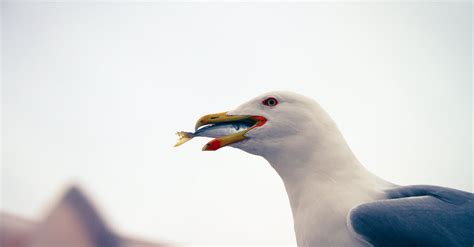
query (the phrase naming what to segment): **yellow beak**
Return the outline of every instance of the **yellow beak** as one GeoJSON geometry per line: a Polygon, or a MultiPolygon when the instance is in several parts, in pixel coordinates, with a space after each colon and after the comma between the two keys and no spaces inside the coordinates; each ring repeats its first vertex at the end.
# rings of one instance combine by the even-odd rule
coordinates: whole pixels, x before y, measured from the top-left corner
{"type": "Polygon", "coordinates": [[[260,116],[238,115],[228,115],[227,112],[223,112],[219,113],[206,115],[202,117],[196,122],[195,129],[196,130],[200,127],[205,125],[212,124],[225,123],[246,120],[250,120],[256,123],[255,125],[248,129],[237,133],[222,137],[216,138],[208,143],[203,147],[203,151],[214,151],[220,148],[228,145],[234,143],[241,141],[247,138],[245,134],[253,128],[261,126],[267,121],[266,118],[260,116]]]}

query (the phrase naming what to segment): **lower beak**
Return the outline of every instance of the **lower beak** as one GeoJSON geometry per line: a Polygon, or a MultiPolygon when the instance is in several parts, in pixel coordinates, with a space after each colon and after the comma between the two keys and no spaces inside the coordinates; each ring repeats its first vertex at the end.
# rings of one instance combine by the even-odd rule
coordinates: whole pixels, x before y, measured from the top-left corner
{"type": "Polygon", "coordinates": [[[229,135],[213,139],[203,147],[203,151],[213,151],[217,150],[222,147],[247,139],[245,135],[250,130],[263,125],[267,121],[266,118],[260,116],[238,115],[228,115],[226,111],[221,113],[213,114],[206,115],[200,118],[197,122],[195,126],[195,130],[202,126],[210,124],[228,123],[232,122],[243,121],[251,121],[256,123],[253,126],[246,130],[229,135]]]}

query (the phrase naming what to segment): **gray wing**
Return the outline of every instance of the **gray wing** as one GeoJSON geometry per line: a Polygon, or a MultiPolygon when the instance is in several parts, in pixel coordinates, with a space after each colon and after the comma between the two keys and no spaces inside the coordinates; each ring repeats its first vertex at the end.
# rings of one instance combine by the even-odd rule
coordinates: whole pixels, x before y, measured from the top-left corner
{"type": "Polygon", "coordinates": [[[348,222],[356,233],[360,235],[367,241],[375,246],[456,246],[474,247],[474,194],[458,190],[434,186],[420,186],[406,186],[386,191],[387,199],[359,205],[349,212],[348,222]]]}

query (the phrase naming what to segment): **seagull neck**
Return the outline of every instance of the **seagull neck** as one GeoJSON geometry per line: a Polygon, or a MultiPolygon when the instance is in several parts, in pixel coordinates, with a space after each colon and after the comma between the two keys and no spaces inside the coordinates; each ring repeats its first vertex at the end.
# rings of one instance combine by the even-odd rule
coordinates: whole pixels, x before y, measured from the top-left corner
{"type": "Polygon", "coordinates": [[[313,177],[337,179],[341,175],[357,175],[370,174],[359,162],[340,134],[336,135],[334,134],[326,140],[322,140],[322,138],[318,138],[319,141],[311,143],[302,143],[298,145],[291,145],[283,147],[281,150],[276,150],[265,156],[264,157],[274,168],[284,181],[299,180],[309,176],[313,177]]]}
{"type": "Polygon", "coordinates": [[[271,163],[274,168],[280,176],[287,187],[294,185],[306,184],[308,181],[312,181],[312,184],[325,183],[333,183],[338,186],[351,186],[351,184],[356,183],[361,180],[365,180],[368,182],[375,177],[355,160],[346,159],[346,160],[340,158],[329,160],[316,157],[312,157],[307,160],[301,158],[288,162],[283,162],[279,161],[271,163]]]}
{"type": "MultiPolygon", "coordinates": [[[[265,157],[281,177],[285,185],[293,210],[301,198],[309,196],[314,198],[318,197],[323,198],[332,193],[334,194],[351,193],[363,196],[368,194],[369,198],[373,193],[378,194],[378,192],[390,185],[389,184],[371,173],[363,167],[352,152],[343,138],[338,132],[327,139],[319,138],[320,142],[308,143],[303,146],[296,146],[288,147],[278,152],[272,152],[272,155],[265,157]]],[[[327,198],[335,198],[331,196],[327,198]]]]}
{"type": "Polygon", "coordinates": [[[274,153],[270,156],[265,157],[281,177],[288,195],[294,220],[296,237],[299,246],[365,246],[353,237],[346,226],[346,217],[351,208],[361,203],[383,198],[383,190],[388,184],[370,173],[360,164],[345,142],[342,137],[338,138],[333,137],[323,143],[319,142],[308,144],[304,147],[298,146],[287,148],[274,153]],[[315,231],[308,232],[308,229],[315,229],[315,231]]]}

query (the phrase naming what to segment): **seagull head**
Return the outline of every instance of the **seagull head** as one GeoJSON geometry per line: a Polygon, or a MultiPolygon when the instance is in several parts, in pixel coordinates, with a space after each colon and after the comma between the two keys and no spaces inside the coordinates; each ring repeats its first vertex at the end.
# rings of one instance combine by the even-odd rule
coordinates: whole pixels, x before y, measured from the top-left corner
{"type": "Polygon", "coordinates": [[[313,100],[305,96],[290,92],[282,91],[275,91],[266,93],[258,96],[230,111],[215,114],[211,114],[201,117],[196,124],[196,129],[203,126],[211,124],[219,124],[246,121],[252,126],[245,130],[226,136],[214,139],[204,146],[203,150],[213,151],[225,146],[229,146],[240,149],[249,153],[266,157],[267,155],[276,153],[283,154],[289,151],[293,153],[303,150],[312,144],[320,143],[326,136],[337,130],[334,123],[321,107],[313,100]]]}

